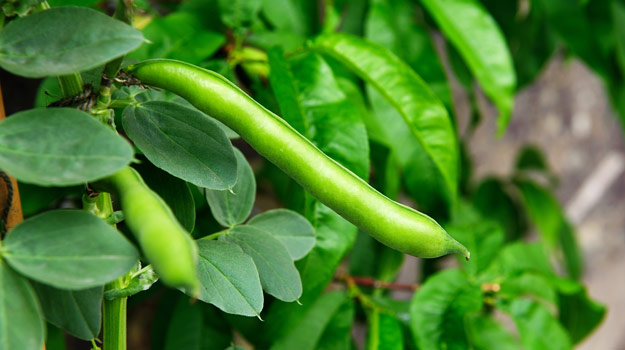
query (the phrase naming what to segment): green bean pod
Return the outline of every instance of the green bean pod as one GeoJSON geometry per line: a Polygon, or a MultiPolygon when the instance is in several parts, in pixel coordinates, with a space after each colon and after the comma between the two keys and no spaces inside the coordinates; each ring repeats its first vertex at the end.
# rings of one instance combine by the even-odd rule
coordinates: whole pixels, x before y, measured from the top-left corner
{"type": "Polygon", "coordinates": [[[184,288],[192,292],[198,289],[199,283],[197,276],[197,248],[195,242],[177,220],[171,210],[160,197],[147,186],[139,174],[133,168],[126,167],[116,173],[94,184],[95,189],[116,193],[120,200],[126,223],[138,242],[144,254],[163,282],[171,287],[184,288]]]}
{"type": "Polygon", "coordinates": [[[235,131],[259,153],[295,180],[317,199],[385,245],[416,257],[432,258],[451,253],[459,253],[469,257],[468,250],[448,235],[446,231],[431,218],[417,211],[393,201],[383,195],[350,171],[326,155],[282,119],[265,108],[224,77],[214,72],[179,61],[159,59],[142,62],[128,67],[126,71],[146,84],[171,91],[183,97],[200,110],[217,119],[235,131]]]}

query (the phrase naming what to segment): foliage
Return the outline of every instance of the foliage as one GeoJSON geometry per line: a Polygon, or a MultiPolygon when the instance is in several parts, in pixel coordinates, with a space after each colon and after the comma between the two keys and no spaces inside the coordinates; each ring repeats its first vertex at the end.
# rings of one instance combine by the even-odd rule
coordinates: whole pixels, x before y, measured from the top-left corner
{"type": "Polygon", "coordinates": [[[96,347],[101,328],[109,328],[111,300],[159,301],[152,329],[153,349],[242,349],[232,344],[235,331],[258,349],[353,349],[351,329],[356,320],[368,324],[367,349],[570,349],[598,327],[606,308],[590,298],[580,280],[584,265],[574,233],[553,193],[557,180],[538,148],[529,146],[521,152],[510,177],[472,179],[466,146],[459,132],[443,55],[474,105],[478,86],[499,110],[499,134],[504,133],[513,111],[514,94],[537,77],[545,63],[560,49],[582,60],[604,81],[625,124],[625,6],[617,0],[531,0],[520,10],[515,1],[477,0],[322,0],[261,0],[161,2],[134,1],[134,15],[131,1],[119,0],[114,18],[105,14],[109,1],[52,0],[3,0],[0,39],[0,67],[19,76],[45,78],[37,95],[37,108],[17,113],[0,123],[0,168],[18,179],[27,220],[5,234],[0,247],[0,344],[5,349],[64,349],[59,329],[96,347]],[[460,258],[454,268],[428,270],[410,302],[396,300],[382,287],[396,278],[404,256],[378,243],[312,197],[277,168],[254,154],[235,132],[172,93],[148,88],[122,74],[102,78],[102,74],[151,57],[182,60],[220,73],[278,115],[328,155],[393,200],[403,193],[472,252],[469,263],[460,258]],[[96,201],[90,185],[131,164],[171,209],[180,224],[196,239],[200,292],[184,290],[192,299],[155,281],[159,272],[151,269],[127,232],[120,213],[101,194],[96,201]],[[361,287],[353,277],[368,277],[374,284],[361,287]],[[324,291],[334,278],[340,283],[336,291],[324,291]],[[336,272],[342,260],[348,255],[347,271],[336,272]],[[525,238],[534,229],[539,239],[529,244],[525,238]],[[436,45],[431,33],[441,32],[441,45],[436,45]],[[80,185],[84,200],[75,196],[80,185]]]}

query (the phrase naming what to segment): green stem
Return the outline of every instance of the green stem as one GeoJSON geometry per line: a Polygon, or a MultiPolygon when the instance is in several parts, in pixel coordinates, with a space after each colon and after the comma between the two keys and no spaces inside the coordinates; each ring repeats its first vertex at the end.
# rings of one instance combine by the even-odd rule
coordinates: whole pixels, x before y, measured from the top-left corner
{"type": "Polygon", "coordinates": [[[79,74],[75,73],[73,74],[58,76],[58,81],[64,98],[65,97],[69,97],[74,96],[80,94],[83,90],[83,82],[82,78],[79,74]]]}
{"type": "MultiPolygon", "coordinates": [[[[112,300],[103,299],[103,350],[126,350],[126,322],[127,300],[126,296],[112,300]]],[[[113,213],[113,208],[110,193],[101,192],[95,201],[99,212],[103,217],[110,217],[113,213]]],[[[127,282],[127,274],[104,286],[106,290],[126,288],[127,282]]]]}
{"type": "Polygon", "coordinates": [[[230,229],[227,229],[220,231],[206,236],[199,239],[210,240],[214,240],[216,239],[220,236],[228,233],[230,229]]]}
{"type": "MultiPolygon", "coordinates": [[[[126,321],[127,297],[123,297],[111,300],[103,299],[103,350],[126,350],[126,321]]],[[[120,289],[125,287],[124,276],[108,284],[105,288],[107,290],[116,289],[120,289]]]]}

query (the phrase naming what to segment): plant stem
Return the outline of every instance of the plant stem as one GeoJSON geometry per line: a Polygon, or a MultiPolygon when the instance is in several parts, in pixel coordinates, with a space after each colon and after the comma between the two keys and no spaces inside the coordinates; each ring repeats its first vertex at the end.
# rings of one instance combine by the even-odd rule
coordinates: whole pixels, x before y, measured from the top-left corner
{"type": "Polygon", "coordinates": [[[69,97],[74,96],[80,94],[83,90],[83,82],[82,78],[79,74],[75,73],[74,74],[64,75],[57,77],[63,96],[64,97],[69,97]]]}
{"type": "MultiPolygon", "coordinates": [[[[111,300],[103,299],[103,350],[126,350],[126,321],[127,297],[123,297],[111,300]]],[[[125,276],[123,276],[108,284],[105,288],[106,290],[115,289],[120,289],[125,287],[125,276]]]]}
{"type": "MultiPolygon", "coordinates": [[[[126,350],[126,322],[127,300],[126,296],[112,300],[103,299],[103,350],[126,350]]],[[[113,214],[113,208],[110,194],[104,192],[99,194],[96,201],[96,205],[99,212],[103,217],[108,217],[113,214]]],[[[105,290],[120,289],[126,287],[128,280],[128,275],[124,275],[105,286],[105,290]]]]}

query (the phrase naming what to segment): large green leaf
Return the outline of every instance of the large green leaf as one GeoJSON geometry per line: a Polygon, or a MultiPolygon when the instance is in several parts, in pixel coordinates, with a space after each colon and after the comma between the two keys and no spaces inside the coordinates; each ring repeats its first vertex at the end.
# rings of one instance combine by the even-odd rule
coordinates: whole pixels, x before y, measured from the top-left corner
{"type": "Polygon", "coordinates": [[[236,180],[236,159],[229,140],[217,124],[203,114],[197,111],[172,102],[160,101],[150,101],[128,107],[123,112],[123,128],[131,139],[153,164],[175,176],[202,187],[206,188],[223,190],[231,188],[236,180]]]}
{"type": "Polygon", "coordinates": [[[206,318],[209,316],[216,317],[215,322],[221,321],[213,308],[205,304],[198,304],[185,297],[179,299],[174,308],[170,320],[169,326],[166,333],[164,347],[165,350],[177,350],[181,349],[190,350],[222,350],[230,345],[232,338],[230,331],[225,324],[217,325],[213,327],[206,318]]]}
{"type": "Polygon", "coordinates": [[[151,42],[146,42],[135,51],[128,55],[128,57],[140,60],[144,60],[152,58],[169,58],[183,61],[197,65],[215,53],[225,41],[224,35],[205,28],[204,29],[202,17],[200,15],[188,12],[175,12],[165,17],[153,19],[143,30],[143,35],[151,42]]]}
{"type": "Polygon", "coordinates": [[[284,209],[275,209],[258,215],[249,220],[247,225],[266,232],[278,239],[287,249],[294,260],[298,260],[302,258],[314,247],[315,241],[315,234],[314,229],[308,221],[302,216],[292,211],[284,209]]]}
{"type": "Polygon", "coordinates": [[[458,168],[458,152],[455,133],[452,126],[451,120],[445,108],[419,76],[404,62],[388,50],[376,44],[345,34],[331,34],[318,37],[313,44],[315,49],[336,59],[343,63],[376,89],[403,117],[412,135],[439,170],[453,202],[457,192],[458,168]]]}
{"type": "Polygon", "coordinates": [[[469,336],[473,348],[477,350],[489,350],[493,349],[504,350],[520,350],[521,348],[513,335],[508,332],[502,324],[496,321],[488,315],[474,315],[469,318],[466,324],[469,336]]]}
{"type": "Polygon", "coordinates": [[[510,187],[508,183],[496,178],[485,178],[478,186],[473,195],[472,201],[474,206],[484,217],[497,222],[505,231],[507,240],[514,240],[520,238],[527,226],[523,208],[516,197],[511,194],[510,187]]]}
{"type": "Polygon", "coordinates": [[[504,233],[500,226],[496,223],[483,218],[478,214],[474,210],[471,206],[462,201],[458,207],[458,212],[450,222],[445,225],[446,231],[471,251],[471,260],[463,264],[463,266],[472,276],[476,276],[489,266],[500,250],[504,241],[504,233]]]}
{"type": "Polygon", "coordinates": [[[127,272],[137,263],[138,253],[134,246],[119,232],[89,212],[77,210],[58,210],[48,212],[29,218],[12,229],[11,233],[4,241],[4,259],[19,272],[35,280],[58,288],[74,290],[104,285],[127,272]]]}
{"type": "Polygon", "coordinates": [[[575,287],[568,290],[561,288],[558,292],[559,320],[568,333],[573,344],[578,343],[591,333],[603,320],[607,311],[605,306],[593,300],[589,297],[585,288],[581,284],[577,284],[575,287]]]}
{"type": "Polygon", "coordinates": [[[247,254],[253,259],[258,271],[263,288],[268,294],[272,295],[281,300],[289,302],[297,300],[302,295],[302,286],[299,274],[287,249],[281,242],[265,231],[251,226],[244,225],[231,228],[228,233],[221,236],[220,239],[236,244],[247,254]]]}
{"type": "Polygon", "coordinates": [[[219,224],[223,226],[228,227],[244,222],[248,217],[252,210],[256,193],[256,184],[253,170],[242,153],[235,147],[235,152],[237,168],[236,182],[230,190],[215,190],[205,189],[204,193],[213,215],[219,224]]]}
{"type": "Polygon", "coordinates": [[[455,46],[479,82],[484,91],[496,104],[500,114],[498,122],[499,132],[504,133],[513,111],[516,77],[511,58],[504,38],[498,26],[490,15],[477,0],[421,0],[421,2],[435,20],[445,35],[455,46]]]}
{"type": "Polygon", "coordinates": [[[402,331],[400,323],[394,316],[374,310],[368,314],[368,321],[369,327],[367,337],[367,350],[403,350],[404,348],[402,331]]]}
{"type": "Polygon", "coordinates": [[[14,176],[20,181],[47,186],[77,185],[104,177],[117,171],[128,164],[132,158],[132,148],[123,138],[85,112],[69,108],[51,108],[49,109],[33,109],[15,114],[0,123],[0,168],[14,176]]]}
{"type": "Polygon", "coordinates": [[[376,0],[371,3],[366,17],[365,30],[365,35],[367,39],[388,49],[398,56],[414,69],[423,79],[442,102],[451,110],[451,91],[448,84],[447,79],[429,34],[424,26],[418,23],[415,14],[414,2],[409,0],[376,0]]]}
{"type": "MultiPolygon", "coordinates": [[[[369,151],[365,124],[361,119],[358,109],[353,106],[339,86],[330,66],[321,56],[314,54],[308,54],[303,56],[293,58],[290,62],[291,69],[297,88],[299,100],[306,119],[304,135],[326,154],[362,178],[366,180],[369,174],[369,151]]],[[[279,100],[282,96],[277,96],[279,100]]]]}
{"type": "Polygon", "coordinates": [[[333,278],[335,269],[354,242],[356,230],[354,226],[325,206],[318,203],[315,210],[315,221],[314,225],[316,235],[315,246],[305,259],[298,261],[296,265],[299,271],[304,289],[300,301],[303,305],[298,305],[294,303],[276,302],[272,303],[264,323],[255,325],[243,334],[258,343],[259,348],[268,348],[275,340],[284,336],[292,331],[296,325],[304,319],[307,311],[316,301],[327,285],[333,278]],[[262,327],[263,331],[259,332],[257,327],[262,327]]]}
{"type": "Polygon", "coordinates": [[[579,2],[572,3],[567,0],[541,0],[535,2],[535,6],[539,6],[545,13],[550,29],[555,32],[558,36],[574,54],[578,56],[596,72],[605,78],[609,77],[607,60],[603,57],[596,34],[590,24],[584,10],[584,6],[579,2]]]}
{"type": "Polygon", "coordinates": [[[43,320],[43,316],[34,291],[28,281],[13,270],[0,258],[0,325],[0,342],[3,350],[37,350],[41,349],[44,342],[45,325],[43,320]]]}
{"type": "Polygon", "coordinates": [[[0,66],[14,74],[30,77],[41,77],[73,73],[97,67],[138,47],[144,40],[141,32],[100,12],[86,8],[70,7],[61,7],[35,13],[11,22],[0,33],[0,66]]]}
{"type": "Polygon", "coordinates": [[[300,133],[306,134],[309,128],[308,121],[305,116],[301,103],[299,93],[288,61],[284,56],[284,52],[278,47],[274,47],[267,52],[270,68],[270,74],[269,79],[273,92],[276,97],[281,113],[281,117],[300,133]]]}
{"type": "Polygon", "coordinates": [[[100,332],[102,312],[101,312],[103,293],[103,288],[102,286],[81,290],[65,290],[42,284],[35,282],[33,285],[42,307],[45,319],[49,322],[63,329],[73,336],[87,341],[97,338],[100,332]]]}
{"type": "Polygon", "coordinates": [[[548,247],[555,250],[561,249],[569,276],[575,279],[579,279],[582,273],[583,263],[581,251],[577,244],[575,235],[572,227],[566,218],[560,205],[555,197],[549,190],[538,184],[530,180],[517,181],[517,185],[521,192],[525,206],[530,218],[548,247]]]}
{"type": "Polygon", "coordinates": [[[429,278],[413,298],[410,306],[411,320],[411,328],[420,350],[439,349],[443,348],[452,349],[468,348],[468,341],[465,330],[464,319],[468,314],[478,311],[482,305],[482,293],[479,285],[472,285],[461,270],[452,269],[443,271],[429,278]]]}
{"type": "Polygon", "coordinates": [[[297,324],[288,325],[291,330],[287,335],[279,339],[271,346],[270,350],[290,350],[294,349],[305,350],[312,350],[316,349],[324,331],[328,326],[333,317],[343,304],[349,301],[348,297],[343,293],[335,292],[326,294],[317,299],[308,309],[301,321],[297,324]]]}
{"type": "Polygon", "coordinates": [[[328,323],[316,346],[316,350],[353,350],[353,343],[351,335],[351,331],[354,323],[355,309],[354,300],[350,298],[345,301],[336,311],[328,323]]]}
{"type": "Polygon", "coordinates": [[[570,340],[566,332],[556,318],[543,306],[539,303],[535,301],[524,299],[515,299],[508,305],[498,305],[505,311],[510,314],[514,321],[520,334],[522,342],[525,348],[535,350],[560,350],[573,349],[570,340]]]}
{"type": "Polygon", "coordinates": [[[249,316],[258,316],[263,308],[263,293],[257,270],[253,260],[240,249],[237,245],[219,241],[205,240],[197,240],[199,252],[198,275],[200,280],[201,288],[199,299],[205,302],[213,304],[225,312],[235,314],[249,316]]]}

